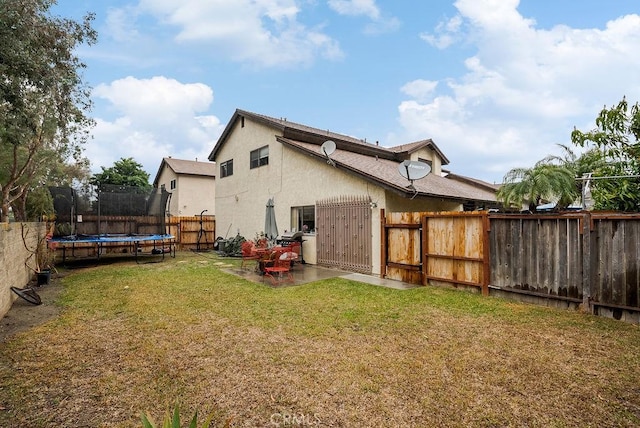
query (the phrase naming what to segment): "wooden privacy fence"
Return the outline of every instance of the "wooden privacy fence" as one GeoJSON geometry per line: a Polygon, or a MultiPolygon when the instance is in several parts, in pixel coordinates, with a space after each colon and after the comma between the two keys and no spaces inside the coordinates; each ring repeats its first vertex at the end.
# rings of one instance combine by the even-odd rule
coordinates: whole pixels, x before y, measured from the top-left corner
{"type": "Polygon", "coordinates": [[[403,213],[382,213],[382,274],[387,277],[424,285],[439,282],[463,286],[477,287],[484,293],[509,293],[536,298],[552,299],[574,306],[582,305],[587,309],[619,319],[624,316],[635,321],[640,319],[640,215],[584,212],[563,214],[502,214],[481,212],[403,213]]]}
{"type": "Polygon", "coordinates": [[[215,216],[172,216],[164,218],[156,216],[136,216],[82,215],[82,221],[74,224],[76,234],[94,235],[101,234],[159,234],[166,233],[175,236],[179,249],[212,249],[215,239],[215,216]]]}
{"type": "Polygon", "coordinates": [[[167,222],[169,233],[175,236],[180,248],[185,250],[190,249],[198,250],[213,249],[214,242],[216,237],[216,225],[215,216],[205,216],[191,216],[169,217],[167,222]]]}

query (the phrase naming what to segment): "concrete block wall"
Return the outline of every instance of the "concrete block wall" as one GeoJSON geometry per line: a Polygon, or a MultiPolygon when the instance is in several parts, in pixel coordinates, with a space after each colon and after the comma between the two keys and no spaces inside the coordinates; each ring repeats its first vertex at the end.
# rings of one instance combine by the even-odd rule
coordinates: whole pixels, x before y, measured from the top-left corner
{"type": "Polygon", "coordinates": [[[0,223],[0,318],[4,317],[17,297],[10,289],[11,285],[22,288],[36,275],[27,265],[34,267],[35,261],[31,251],[37,247],[38,243],[44,236],[46,232],[46,223],[0,223]]]}

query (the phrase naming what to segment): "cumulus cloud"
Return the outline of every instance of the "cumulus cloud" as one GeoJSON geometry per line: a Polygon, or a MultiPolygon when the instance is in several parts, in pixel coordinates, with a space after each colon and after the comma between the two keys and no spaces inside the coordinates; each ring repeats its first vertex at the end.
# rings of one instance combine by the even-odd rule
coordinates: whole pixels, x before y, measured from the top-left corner
{"type": "Polygon", "coordinates": [[[466,171],[491,181],[499,180],[510,168],[531,165],[548,154],[558,154],[556,143],[569,144],[570,133],[574,126],[582,127],[591,123],[603,105],[613,105],[625,95],[632,100],[640,100],[640,58],[636,53],[640,40],[640,15],[627,15],[606,23],[603,28],[571,28],[563,24],[547,29],[537,28],[535,20],[524,17],[517,10],[518,0],[458,0],[455,4],[459,14],[438,26],[433,34],[423,34],[422,39],[439,48],[447,48],[457,40],[473,47],[475,52],[464,61],[465,73],[460,77],[450,77],[437,84],[419,80],[407,83],[401,90],[410,97],[399,105],[400,120],[405,133],[404,138],[432,138],[444,148],[454,171],[466,171]]]}
{"type": "Polygon", "coordinates": [[[406,83],[401,89],[401,91],[406,94],[419,101],[423,100],[427,100],[430,95],[431,95],[438,85],[438,81],[432,81],[419,79],[406,83]]]}
{"type": "Polygon", "coordinates": [[[139,4],[139,13],[150,14],[158,18],[161,22],[179,29],[174,39],[179,42],[200,43],[204,49],[203,54],[207,55],[207,48],[220,52],[235,61],[252,64],[258,67],[290,67],[310,64],[319,57],[335,60],[344,56],[338,42],[323,32],[321,27],[309,27],[302,24],[297,18],[300,12],[295,0],[211,0],[204,2],[200,0],[185,0],[178,2],[170,0],[141,0],[139,4]]]}
{"type": "Polygon", "coordinates": [[[207,156],[224,128],[217,117],[205,114],[213,102],[213,91],[206,85],[198,83],[183,83],[161,76],[148,79],[138,79],[129,77],[96,87],[93,94],[96,98],[107,102],[114,113],[114,118],[98,118],[96,127],[93,133],[94,137],[86,149],[86,154],[93,161],[92,170],[99,171],[101,166],[108,167],[121,158],[133,157],[137,162],[141,163],[153,179],[162,157],[170,156],[182,159],[207,161],[207,156]]]}

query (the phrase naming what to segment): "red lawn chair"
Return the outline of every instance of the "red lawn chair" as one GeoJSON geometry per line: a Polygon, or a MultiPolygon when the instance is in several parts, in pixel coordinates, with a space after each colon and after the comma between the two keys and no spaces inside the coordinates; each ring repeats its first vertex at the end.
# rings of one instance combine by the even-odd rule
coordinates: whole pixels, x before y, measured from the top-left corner
{"type": "Polygon", "coordinates": [[[285,283],[294,283],[294,278],[290,271],[291,269],[291,261],[286,255],[286,251],[278,251],[274,253],[273,264],[264,268],[264,277],[269,278],[273,285],[276,286],[285,283]]]}
{"type": "Polygon", "coordinates": [[[242,256],[241,269],[244,269],[245,262],[250,261],[258,261],[260,257],[257,252],[254,243],[251,241],[246,241],[242,243],[241,248],[242,256]]]}

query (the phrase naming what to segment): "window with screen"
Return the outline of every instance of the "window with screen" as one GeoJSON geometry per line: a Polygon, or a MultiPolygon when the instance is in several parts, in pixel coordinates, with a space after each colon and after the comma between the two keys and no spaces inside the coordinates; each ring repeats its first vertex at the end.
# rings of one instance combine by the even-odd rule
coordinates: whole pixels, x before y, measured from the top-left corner
{"type": "Polygon", "coordinates": [[[220,163],[220,178],[222,178],[233,175],[233,159],[220,163]]]}
{"type": "Polygon", "coordinates": [[[269,161],[269,146],[265,146],[250,152],[250,167],[251,169],[266,165],[268,165],[269,161]]]}

